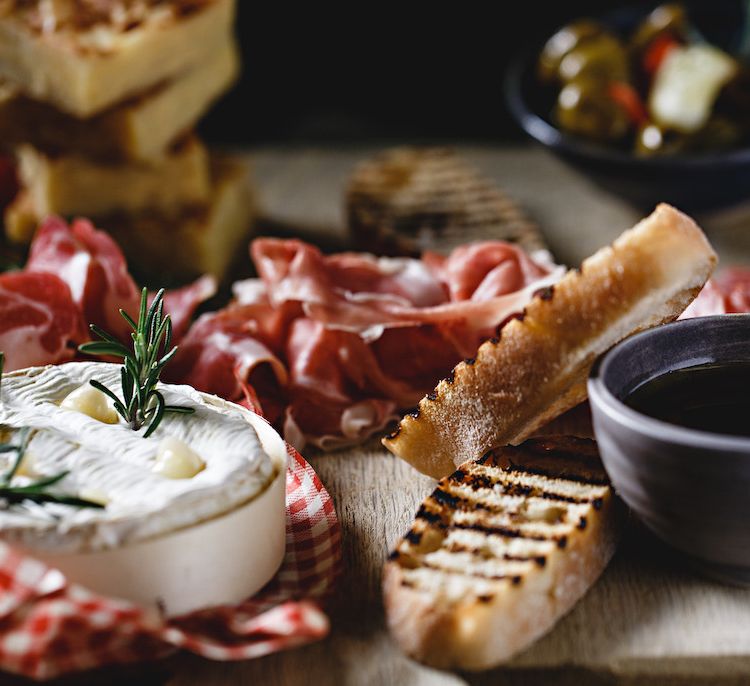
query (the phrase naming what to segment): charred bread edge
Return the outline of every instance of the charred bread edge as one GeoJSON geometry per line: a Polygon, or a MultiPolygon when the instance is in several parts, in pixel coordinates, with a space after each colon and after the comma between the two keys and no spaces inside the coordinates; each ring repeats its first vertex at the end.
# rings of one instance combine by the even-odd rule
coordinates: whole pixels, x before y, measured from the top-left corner
{"type": "Polygon", "coordinates": [[[401,648],[410,656],[433,667],[478,670],[486,669],[502,664],[546,633],[565,615],[596,581],[611,560],[619,540],[625,510],[610,486],[607,496],[592,504],[593,515],[587,517],[587,526],[577,527],[565,537],[565,546],[547,559],[546,565],[532,572],[518,583],[509,585],[506,592],[488,598],[480,597],[453,604],[440,604],[425,591],[404,585],[403,570],[396,559],[391,559],[384,565],[383,580],[384,601],[389,629],[401,648]],[[531,575],[551,574],[552,588],[533,588],[531,575]],[[521,617],[532,599],[534,610],[526,609],[529,622],[509,621],[509,617],[521,617]]]}
{"type": "Polygon", "coordinates": [[[570,270],[557,285],[538,294],[518,317],[508,322],[496,337],[481,344],[476,357],[458,364],[448,378],[440,381],[434,391],[421,400],[416,410],[404,417],[394,433],[382,440],[387,449],[424,473],[439,479],[453,471],[456,465],[476,457],[497,446],[521,441],[546,423],[586,399],[586,375],[597,356],[628,335],[677,318],[701,290],[718,260],[706,237],[693,220],[667,204],[660,204],[653,213],[609,245],[585,260],[578,270],[570,270]],[[549,347],[552,336],[561,339],[556,347],[549,347]]]}

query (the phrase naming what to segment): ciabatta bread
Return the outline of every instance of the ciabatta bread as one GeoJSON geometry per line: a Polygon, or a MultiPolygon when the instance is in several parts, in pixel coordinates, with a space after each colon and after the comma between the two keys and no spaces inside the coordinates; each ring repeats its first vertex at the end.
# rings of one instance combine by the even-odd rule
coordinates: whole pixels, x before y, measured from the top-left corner
{"type": "Polygon", "coordinates": [[[507,323],[497,337],[482,344],[475,359],[465,360],[421,402],[416,411],[404,417],[395,433],[382,441],[389,450],[426,474],[439,478],[451,472],[459,463],[478,457],[493,447],[518,443],[552,419],[586,399],[586,378],[594,360],[611,346],[631,334],[675,319],[698,294],[713,270],[717,258],[702,231],[689,217],[663,203],[647,218],[582,263],[581,269],[570,271],[558,284],[539,293],[520,317],[507,323]]]}
{"type": "Polygon", "coordinates": [[[605,568],[616,547],[621,513],[598,457],[594,441],[567,437],[549,437],[494,451],[478,461],[465,463],[452,475],[441,480],[419,510],[412,528],[397,545],[384,568],[384,596],[389,628],[401,647],[412,657],[436,667],[480,670],[503,663],[549,630],[587,590],[605,568]]]}

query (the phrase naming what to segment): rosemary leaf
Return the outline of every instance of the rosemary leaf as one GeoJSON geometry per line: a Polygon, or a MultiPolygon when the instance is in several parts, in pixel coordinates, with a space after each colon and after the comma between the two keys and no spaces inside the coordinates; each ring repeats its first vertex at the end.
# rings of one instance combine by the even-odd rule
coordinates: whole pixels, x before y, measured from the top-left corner
{"type": "Polygon", "coordinates": [[[124,366],[121,370],[121,386],[125,403],[129,408],[133,395],[133,389],[134,385],[132,376],[126,373],[124,366]]]}
{"type": "Polygon", "coordinates": [[[44,492],[28,492],[16,487],[9,487],[0,487],[0,499],[7,501],[10,504],[17,504],[22,502],[28,500],[38,503],[55,503],[79,507],[87,507],[97,509],[103,509],[105,505],[73,496],[58,495],[44,492]]]}
{"type": "Polygon", "coordinates": [[[90,327],[91,331],[104,340],[113,343],[117,345],[121,345],[120,341],[115,337],[110,334],[96,325],[91,323],[90,327]]]}
{"type": "Polygon", "coordinates": [[[0,482],[4,485],[10,484],[10,483],[20,466],[27,448],[31,437],[31,431],[27,426],[20,430],[20,440],[18,444],[10,447],[16,450],[17,455],[10,469],[2,478],[0,482]]]}
{"type": "Polygon", "coordinates": [[[144,288],[141,295],[138,320],[134,320],[124,311],[120,310],[121,315],[131,327],[132,350],[128,349],[110,334],[95,326],[91,326],[91,332],[101,340],[85,344],[79,347],[80,352],[96,355],[118,356],[123,360],[120,377],[122,398],[100,382],[91,380],[91,384],[113,400],[116,410],[135,431],[148,424],[144,437],[151,436],[162,420],[165,412],[194,413],[194,408],[167,406],[163,396],[156,388],[165,365],[174,358],[177,348],[172,346],[172,325],[170,316],[164,314],[164,289],[159,290],[149,306],[148,301],[148,291],[144,288]]]}
{"type": "Polygon", "coordinates": [[[19,493],[40,493],[45,488],[59,482],[69,474],[69,471],[64,471],[60,473],[49,477],[44,477],[28,485],[20,487],[13,487],[13,490],[19,493]]]}
{"type": "Polygon", "coordinates": [[[122,309],[120,309],[119,312],[121,316],[125,319],[134,331],[137,330],[137,325],[135,321],[122,309]]]}
{"type": "MultiPolygon", "coordinates": [[[[155,409],[151,410],[153,414],[148,428],[143,437],[149,437],[157,427],[161,421],[165,412],[166,404],[163,395],[158,391],[154,391],[152,395],[156,401],[155,409]]],[[[183,408],[188,410],[193,408],[183,408]]]]}
{"type": "Polygon", "coordinates": [[[79,351],[85,354],[94,355],[108,355],[122,357],[126,356],[130,353],[121,343],[101,342],[91,342],[89,343],[85,343],[79,346],[79,351]]]}
{"type": "Polygon", "coordinates": [[[64,471],[55,475],[44,477],[24,486],[13,486],[11,483],[16,474],[25,455],[32,432],[30,428],[24,427],[20,432],[21,439],[17,445],[0,445],[0,452],[6,452],[17,451],[17,456],[9,471],[0,478],[0,499],[10,504],[18,503],[29,500],[39,503],[52,502],[80,507],[103,508],[101,504],[68,495],[49,493],[45,489],[62,481],[70,472],[64,471]]]}

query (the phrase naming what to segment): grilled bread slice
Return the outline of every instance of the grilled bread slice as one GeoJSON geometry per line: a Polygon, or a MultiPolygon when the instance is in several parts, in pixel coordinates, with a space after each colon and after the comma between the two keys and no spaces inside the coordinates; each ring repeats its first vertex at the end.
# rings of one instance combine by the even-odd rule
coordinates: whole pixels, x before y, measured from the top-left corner
{"type": "Polygon", "coordinates": [[[514,201],[505,195],[497,186],[450,149],[399,147],[382,152],[358,165],[348,183],[346,193],[347,222],[356,247],[367,251],[391,254],[418,254],[425,250],[444,252],[473,240],[499,239],[516,242],[529,251],[545,247],[538,228],[514,201]]]}
{"type": "Polygon", "coordinates": [[[556,286],[541,290],[519,318],[507,322],[497,337],[482,344],[475,358],[464,361],[421,402],[416,411],[403,418],[396,432],[383,441],[389,450],[426,474],[439,478],[451,472],[458,463],[480,456],[493,447],[518,443],[557,416],[586,399],[586,377],[597,356],[628,335],[675,319],[699,293],[715,266],[716,256],[700,228],[687,216],[663,203],[648,217],[582,263],[580,270],[571,270],[556,286]]]}
{"type": "Polygon", "coordinates": [[[519,446],[498,449],[475,462],[465,462],[452,475],[441,480],[432,494],[424,501],[409,532],[399,542],[384,568],[384,597],[389,628],[405,653],[435,667],[481,670],[503,663],[549,630],[591,586],[606,566],[616,547],[622,511],[608,483],[593,440],[568,437],[547,437],[528,441],[519,446]]]}

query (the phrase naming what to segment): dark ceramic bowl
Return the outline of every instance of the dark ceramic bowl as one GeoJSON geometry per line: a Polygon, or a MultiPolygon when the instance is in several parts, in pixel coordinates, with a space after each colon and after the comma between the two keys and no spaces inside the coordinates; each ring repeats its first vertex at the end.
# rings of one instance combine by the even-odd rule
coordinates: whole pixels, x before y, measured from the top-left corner
{"type": "Polygon", "coordinates": [[[643,332],[623,341],[599,359],[592,370],[587,384],[595,432],[603,462],[615,488],[624,501],[659,538],[688,555],[687,560],[705,574],[728,583],[750,585],[750,439],[685,428],[649,417],[625,405],[623,401],[636,387],[666,372],[699,364],[727,361],[750,360],[750,315],[736,314],[683,320],[643,332]]]}
{"type": "MultiPolygon", "coordinates": [[[[535,72],[537,59],[544,41],[550,36],[545,36],[513,61],[506,73],[504,88],[506,101],[513,116],[528,135],[592,178],[597,184],[629,200],[644,210],[650,211],[657,202],[666,201],[688,210],[716,208],[750,198],[750,147],[714,153],[642,158],[614,145],[598,144],[561,130],[554,125],[549,117],[557,93],[556,89],[546,89],[538,83],[535,72]]],[[[735,0],[714,0],[710,2],[688,2],[691,17],[713,43],[733,52],[744,20],[741,4],[735,0]]],[[[625,8],[597,18],[622,36],[630,33],[652,7],[642,6],[625,8]]]]}

